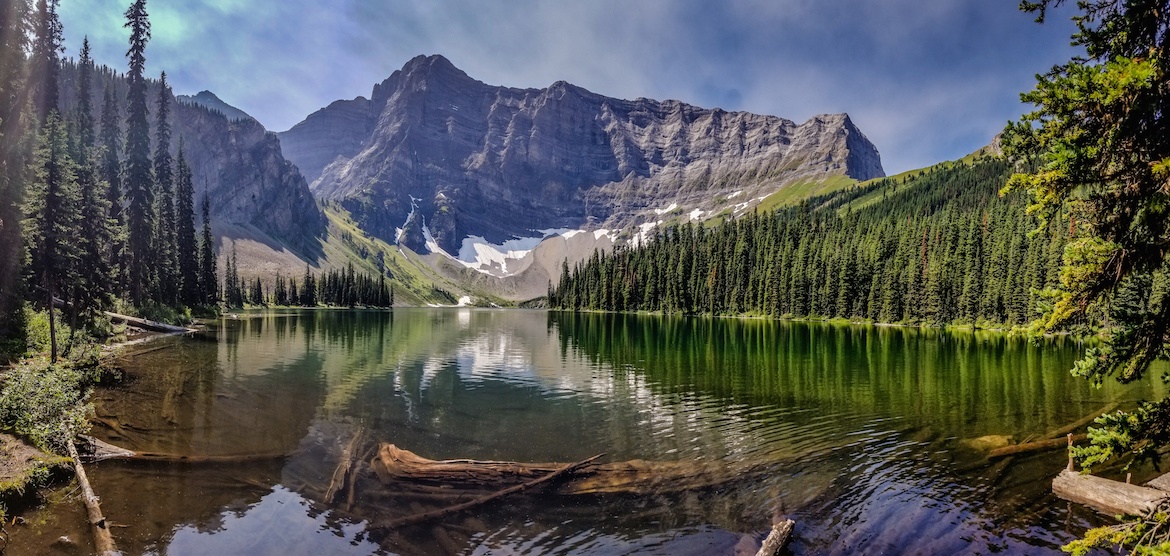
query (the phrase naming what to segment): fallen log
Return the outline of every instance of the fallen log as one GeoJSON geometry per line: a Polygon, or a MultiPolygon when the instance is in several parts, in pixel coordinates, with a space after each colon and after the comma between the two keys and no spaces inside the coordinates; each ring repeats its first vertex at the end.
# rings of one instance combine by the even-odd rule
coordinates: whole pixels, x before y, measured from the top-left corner
{"type": "Polygon", "coordinates": [[[1140,486],[1080,473],[1065,469],[1053,480],[1052,487],[1054,494],[1063,499],[1086,505],[1110,515],[1145,515],[1158,506],[1159,503],[1170,497],[1170,493],[1153,488],[1140,486]]]}
{"type": "Polygon", "coordinates": [[[99,555],[104,556],[112,556],[119,555],[109,530],[107,522],[101,511],[99,500],[93,491],[83,467],[78,452],[74,443],[70,441],[67,446],[69,454],[73,461],[75,472],[82,489],[82,495],[93,534],[95,546],[99,555]]]}
{"type": "Polygon", "coordinates": [[[450,506],[437,510],[409,516],[391,521],[381,526],[381,528],[391,529],[423,523],[472,508],[511,494],[517,493],[547,482],[585,467],[603,455],[599,454],[590,458],[574,463],[563,466],[545,475],[529,481],[503,489],[494,493],[463,503],[450,506]]]}
{"type": "Polygon", "coordinates": [[[1056,438],[1062,438],[1069,433],[1074,432],[1083,427],[1091,423],[1097,418],[1106,413],[1110,412],[1118,407],[1118,403],[1114,402],[1103,407],[1096,412],[1086,416],[1081,419],[1063,427],[1053,430],[1046,434],[1045,438],[1055,439],[1056,438]]]}
{"type": "Polygon", "coordinates": [[[773,556],[777,555],[787,541],[794,527],[794,520],[788,519],[774,525],[771,531],[759,550],[755,556],[773,556]]]}
{"type": "Polygon", "coordinates": [[[289,452],[229,455],[187,455],[150,452],[137,452],[113,445],[92,437],[85,437],[91,446],[91,451],[87,456],[87,461],[92,462],[111,460],[195,464],[199,463],[218,464],[229,464],[279,460],[296,455],[297,451],[289,452]]]}
{"type": "MultiPolygon", "coordinates": [[[[578,469],[566,480],[559,483],[551,492],[564,495],[625,493],[630,494],[644,494],[685,491],[715,486],[757,475],[765,470],[767,466],[743,464],[734,466],[721,462],[685,462],[632,460],[624,462],[600,463],[590,462],[578,469]]],[[[379,479],[386,485],[396,485],[403,489],[439,489],[448,493],[457,490],[495,489],[532,480],[564,467],[566,463],[525,463],[505,461],[482,461],[463,459],[435,461],[425,458],[391,444],[383,444],[371,464],[379,479]]]]}
{"type": "Polygon", "coordinates": [[[196,329],[171,325],[131,316],[104,311],[105,316],[116,322],[118,321],[123,322],[130,326],[141,329],[157,332],[194,332],[196,329]]]}
{"type": "Polygon", "coordinates": [[[1068,446],[1072,442],[1080,441],[1088,437],[1084,434],[1072,435],[1071,441],[1066,438],[1057,438],[1012,445],[993,450],[987,455],[991,459],[1024,453],[1040,451],[1052,450],[1068,446]]]}

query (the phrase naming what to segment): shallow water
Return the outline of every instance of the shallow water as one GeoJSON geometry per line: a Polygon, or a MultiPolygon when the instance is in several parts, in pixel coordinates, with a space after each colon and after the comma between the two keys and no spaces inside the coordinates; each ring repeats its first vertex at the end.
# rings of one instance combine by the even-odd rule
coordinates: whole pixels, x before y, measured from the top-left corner
{"type": "MultiPolygon", "coordinates": [[[[989,463],[968,441],[991,435],[1035,438],[1116,401],[1126,404],[1163,393],[1159,382],[1094,389],[1066,372],[1081,348],[1067,339],[1037,345],[991,333],[947,333],[910,329],[747,320],[464,309],[369,311],[273,311],[223,319],[205,333],[146,344],[120,357],[126,380],[97,390],[95,435],[133,450],[188,455],[272,455],[264,460],[232,464],[101,462],[88,469],[120,548],[131,554],[535,554],[753,554],[775,515],[792,517],[798,523],[788,549],[793,554],[1053,552],[1099,518],[1051,497],[1048,482],[1066,463],[1062,451],[989,463]],[[518,495],[434,522],[393,531],[372,531],[369,524],[438,507],[384,488],[368,470],[359,477],[351,508],[320,503],[343,449],[359,428],[372,440],[362,448],[367,461],[374,442],[391,442],[425,457],[570,462],[605,452],[605,461],[645,460],[764,465],[764,474],[688,493],[597,496],[518,495]]],[[[59,501],[26,513],[27,524],[13,527],[9,554],[86,553],[90,539],[73,485],[50,494],[59,501]]]]}

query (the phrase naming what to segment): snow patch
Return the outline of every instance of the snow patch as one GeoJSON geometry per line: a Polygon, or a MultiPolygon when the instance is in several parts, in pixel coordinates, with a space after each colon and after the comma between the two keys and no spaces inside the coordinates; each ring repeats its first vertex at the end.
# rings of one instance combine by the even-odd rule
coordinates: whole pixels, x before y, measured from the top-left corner
{"type": "Polygon", "coordinates": [[[639,225],[639,231],[635,234],[631,241],[632,245],[635,247],[647,244],[654,236],[653,232],[654,228],[662,224],[663,220],[657,220],[659,221],[644,223],[639,225]]]}
{"type": "Polygon", "coordinates": [[[471,304],[472,298],[466,295],[461,297],[460,297],[457,303],[456,307],[465,307],[471,304]]]}
{"type": "Polygon", "coordinates": [[[672,212],[678,208],[678,203],[672,203],[664,209],[654,209],[654,213],[659,216],[672,212]]]}
{"type": "Polygon", "coordinates": [[[689,220],[693,221],[701,218],[705,211],[701,209],[693,209],[689,214],[689,220]]]}
{"type": "Polygon", "coordinates": [[[456,259],[467,267],[485,272],[494,265],[498,265],[502,273],[507,274],[507,264],[509,260],[517,260],[524,257],[543,240],[544,236],[539,237],[517,238],[506,241],[501,244],[493,244],[480,236],[470,236],[464,239],[456,259]]]}
{"type": "Polygon", "coordinates": [[[727,199],[732,199],[738,196],[744,192],[741,190],[739,190],[732,193],[727,196],[727,199]]]}

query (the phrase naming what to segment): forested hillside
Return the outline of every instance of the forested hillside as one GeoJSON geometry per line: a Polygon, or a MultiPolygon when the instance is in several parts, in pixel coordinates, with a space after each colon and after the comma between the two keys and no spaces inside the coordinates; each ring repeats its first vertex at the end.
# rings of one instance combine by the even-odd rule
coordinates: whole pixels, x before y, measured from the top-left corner
{"type": "Polygon", "coordinates": [[[646,246],[593,255],[587,262],[572,269],[564,266],[558,286],[549,293],[553,308],[684,313],[833,317],[895,323],[944,323],[1023,324],[1036,317],[1042,299],[1038,292],[1057,284],[1062,249],[1075,225],[1054,223],[1046,233],[1034,233],[1038,222],[1024,211],[1028,201],[1019,193],[1000,198],[998,192],[1010,175],[1005,161],[983,158],[972,164],[945,164],[898,179],[890,179],[807,200],[800,205],[765,214],[754,213],[712,228],[686,223],[668,227],[646,246]]]}

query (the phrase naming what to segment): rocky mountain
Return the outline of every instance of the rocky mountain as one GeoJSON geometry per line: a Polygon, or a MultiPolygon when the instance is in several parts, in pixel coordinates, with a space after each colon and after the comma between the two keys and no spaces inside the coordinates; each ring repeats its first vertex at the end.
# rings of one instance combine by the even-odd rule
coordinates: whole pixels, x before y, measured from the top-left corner
{"type": "Polygon", "coordinates": [[[542,89],[519,89],[487,85],[468,76],[441,56],[418,56],[373,89],[371,97],[336,101],[279,135],[285,156],[300,168],[316,197],[340,203],[367,232],[422,253],[443,253],[481,272],[509,276],[508,261],[524,257],[543,237],[599,230],[612,239],[621,230],[646,233],[664,219],[702,219],[726,211],[742,211],[786,186],[841,176],[862,180],[884,176],[878,151],[845,114],[821,115],[799,124],[779,117],[696,107],[679,101],[623,100],[605,97],[561,81],[542,89]]]}
{"type": "MultiPolygon", "coordinates": [[[[208,194],[213,222],[218,229],[246,229],[251,236],[269,236],[263,239],[278,249],[288,247],[304,256],[319,250],[318,237],[325,231],[326,221],[298,169],[283,157],[278,137],[249,116],[220,100],[208,91],[196,96],[201,102],[172,102],[172,149],[176,153],[181,140],[193,175],[197,211],[201,197],[208,194]],[[242,114],[246,117],[228,118],[228,113],[242,114]],[[215,107],[206,105],[214,99],[215,107]]],[[[95,74],[92,103],[99,118],[104,91],[111,87],[117,96],[122,113],[118,119],[124,122],[127,83],[123,77],[104,67],[95,74]]],[[[63,64],[61,76],[62,105],[64,110],[72,110],[76,103],[76,64],[63,64]]],[[[151,81],[147,89],[152,115],[158,94],[158,82],[151,81]]]]}
{"type": "Polygon", "coordinates": [[[197,105],[216,111],[222,114],[230,120],[256,120],[245,112],[225,102],[213,93],[209,91],[205,90],[195,95],[176,95],[176,100],[182,103],[197,105]]]}

